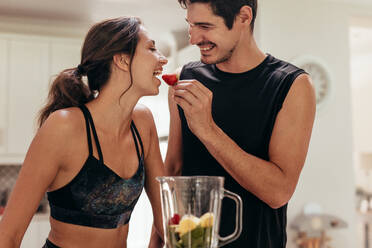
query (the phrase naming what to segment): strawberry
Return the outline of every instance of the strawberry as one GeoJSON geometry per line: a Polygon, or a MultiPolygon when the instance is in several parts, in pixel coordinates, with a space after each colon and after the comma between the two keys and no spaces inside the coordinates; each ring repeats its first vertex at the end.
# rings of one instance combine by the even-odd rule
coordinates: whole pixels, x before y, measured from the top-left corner
{"type": "Polygon", "coordinates": [[[178,225],[180,221],[180,215],[178,214],[174,214],[174,216],[170,219],[169,223],[170,222],[169,224],[174,225],[178,225]]]}
{"type": "Polygon", "coordinates": [[[164,74],[163,73],[162,78],[168,85],[173,86],[177,83],[178,79],[178,75],[175,73],[171,74],[164,74]]]}

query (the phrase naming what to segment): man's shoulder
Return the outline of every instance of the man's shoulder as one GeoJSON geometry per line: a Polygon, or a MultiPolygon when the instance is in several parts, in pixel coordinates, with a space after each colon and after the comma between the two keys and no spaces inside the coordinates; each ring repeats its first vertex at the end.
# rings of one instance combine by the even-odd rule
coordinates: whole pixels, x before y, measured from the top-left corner
{"type": "Polygon", "coordinates": [[[191,62],[190,62],[186,64],[183,66],[183,70],[193,69],[197,68],[204,67],[207,65],[205,64],[200,61],[193,61],[191,62]]]}
{"type": "Polygon", "coordinates": [[[287,76],[291,75],[300,74],[305,72],[304,70],[289,62],[275,57],[271,55],[267,55],[271,57],[270,58],[268,65],[270,69],[270,70],[283,76],[287,76]]]}
{"type": "Polygon", "coordinates": [[[182,69],[181,74],[186,73],[201,71],[205,71],[207,68],[207,70],[211,69],[211,65],[207,64],[202,63],[204,62],[198,61],[192,61],[194,62],[190,62],[184,65],[182,69]]]}
{"type": "Polygon", "coordinates": [[[184,65],[182,68],[180,76],[180,79],[183,79],[196,78],[202,75],[206,75],[210,74],[213,70],[212,65],[208,64],[204,64],[203,62],[199,61],[193,61],[195,62],[190,62],[184,65]]]}

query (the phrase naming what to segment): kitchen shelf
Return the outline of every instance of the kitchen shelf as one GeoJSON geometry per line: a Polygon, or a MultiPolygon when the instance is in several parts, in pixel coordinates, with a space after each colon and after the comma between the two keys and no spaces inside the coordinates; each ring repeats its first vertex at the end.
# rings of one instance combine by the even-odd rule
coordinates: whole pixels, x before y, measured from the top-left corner
{"type": "Polygon", "coordinates": [[[0,166],[8,166],[10,165],[19,166],[23,163],[24,159],[24,154],[23,156],[17,155],[11,156],[7,155],[5,156],[1,154],[0,155],[0,166]]]}

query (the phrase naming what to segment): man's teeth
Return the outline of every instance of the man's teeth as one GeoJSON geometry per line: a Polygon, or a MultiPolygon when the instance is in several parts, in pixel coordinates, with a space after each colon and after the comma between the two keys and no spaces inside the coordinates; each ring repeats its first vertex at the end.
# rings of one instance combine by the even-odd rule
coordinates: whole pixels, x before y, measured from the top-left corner
{"type": "Polygon", "coordinates": [[[158,70],[154,72],[153,75],[156,76],[161,75],[162,71],[160,70],[158,70]]]}
{"type": "Polygon", "coordinates": [[[213,45],[209,47],[200,47],[200,50],[203,51],[208,51],[212,49],[213,48],[215,47],[213,45]]]}

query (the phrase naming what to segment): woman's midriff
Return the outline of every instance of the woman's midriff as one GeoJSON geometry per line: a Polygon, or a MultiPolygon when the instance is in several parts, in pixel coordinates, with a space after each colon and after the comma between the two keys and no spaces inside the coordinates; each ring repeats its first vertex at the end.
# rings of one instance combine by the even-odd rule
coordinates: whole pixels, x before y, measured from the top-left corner
{"type": "Polygon", "coordinates": [[[51,242],[60,247],[65,248],[79,248],[83,247],[96,248],[108,247],[113,248],[126,248],[126,242],[128,234],[129,224],[121,226],[115,229],[111,229],[95,228],[64,223],[56,220],[51,217],[50,219],[51,229],[48,238],[51,242]]]}

